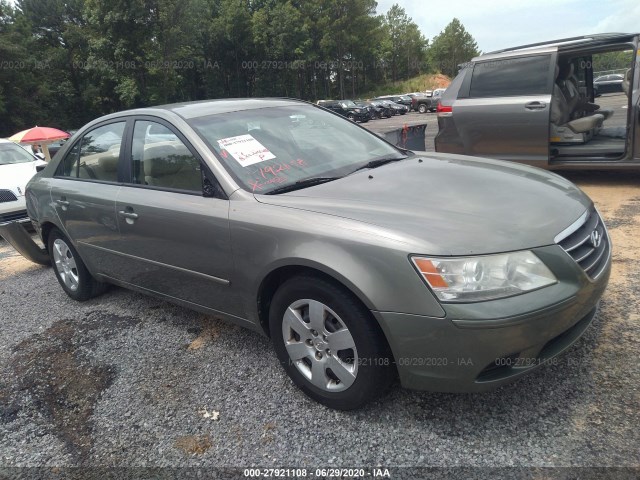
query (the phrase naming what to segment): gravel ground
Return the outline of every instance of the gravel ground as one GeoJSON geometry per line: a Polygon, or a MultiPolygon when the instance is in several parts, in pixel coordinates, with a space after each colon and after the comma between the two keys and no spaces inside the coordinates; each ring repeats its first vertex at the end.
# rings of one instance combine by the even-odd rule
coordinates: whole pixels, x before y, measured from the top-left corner
{"type": "Polygon", "coordinates": [[[0,466],[207,467],[285,466],[328,467],[387,466],[476,467],[640,467],[640,367],[637,356],[640,337],[640,277],[638,273],[640,225],[640,174],[590,172],[567,175],[594,199],[610,228],[614,246],[613,276],[593,326],[555,365],[549,365],[494,393],[468,395],[438,394],[405,391],[396,386],[388,396],[356,412],[334,412],[310,400],[297,390],[280,368],[267,338],[174,305],[114,287],[105,295],[84,303],[73,302],[60,288],[51,269],[31,264],[0,239],[0,466]]]}

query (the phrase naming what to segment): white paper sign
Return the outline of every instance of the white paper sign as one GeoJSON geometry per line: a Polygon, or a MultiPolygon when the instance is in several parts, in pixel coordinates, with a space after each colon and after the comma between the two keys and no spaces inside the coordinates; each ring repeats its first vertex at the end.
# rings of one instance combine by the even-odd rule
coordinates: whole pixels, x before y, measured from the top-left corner
{"type": "Polygon", "coordinates": [[[277,157],[250,134],[242,135],[218,140],[220,148],[230,154],[241,166],[246,167],[258,163],[276,158],[277,157]]]}

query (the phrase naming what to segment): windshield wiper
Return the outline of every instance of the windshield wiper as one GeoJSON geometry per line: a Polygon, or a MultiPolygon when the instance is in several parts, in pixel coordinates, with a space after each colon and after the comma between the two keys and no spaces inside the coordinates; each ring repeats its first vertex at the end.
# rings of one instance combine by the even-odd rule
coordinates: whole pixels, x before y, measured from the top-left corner
{"type": "Polygon", "coordinates": [[[340,177],[312,177],[296,181],[295,183],[276,188],[264,194],[268,195],[283,193],[293,191],[320,184],[339,179],[340,177]]]}
{"type": "Polygon", "coordinates": [[[402,157],[398,158],[394,157],[389,157],[385,158],[381,158],[372,160],[350,172],[349,175],[365,169],[373,169],[389,163],[390,163],[406,159],[407,157],[402,157]]]}

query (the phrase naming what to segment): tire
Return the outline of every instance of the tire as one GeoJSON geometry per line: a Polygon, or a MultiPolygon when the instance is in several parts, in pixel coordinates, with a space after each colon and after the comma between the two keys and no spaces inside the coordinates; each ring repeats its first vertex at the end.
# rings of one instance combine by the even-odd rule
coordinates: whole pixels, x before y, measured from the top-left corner
{"type": "Polygon", "coordinates": [[[328,407],[341,410],[356,409],[386,392],[397,374],[389,348],[381,330],[370,313],[352,294],[341,287],[322,278],[311,276],[299,276],[290,279],[280,286],[272,299],[269,315],[270,332],[279,361],[294,383],[311,398],[328,407]],[[309,314],[312,309],[316,314],[309,314]]]}
{"type": "Polygon", "coordinates": [[[54,229],[49,233],[48,244],[48,250],[50,253],[52,266],[59,283],[68,296],[77,301],[84,301],[99,295],[106,291],[108,285],[98,281],[90,274],[75,248],[59,229],[54,229]]]}
{"type": "Polygon", "coordinates": [[[425,114],[428,110],[427,105],[423,103],[421,103],[418,107],[418,112],[421,114],[425,114]]]}
{"type": "Polygon", "coordinates": [[[355,122],[355,116],[352,114],[348,114],[347,117],[349,120],[355,122]]]}

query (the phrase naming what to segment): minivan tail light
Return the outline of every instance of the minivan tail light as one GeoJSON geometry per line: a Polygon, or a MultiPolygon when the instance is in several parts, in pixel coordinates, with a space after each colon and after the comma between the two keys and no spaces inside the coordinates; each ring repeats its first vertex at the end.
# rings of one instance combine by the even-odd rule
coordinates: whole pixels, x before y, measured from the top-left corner
{"type": "Polygon", "coordinates": [[[452,106],[448,106],[442,105],[440,101],[439,101],[437,105],[437,116],[440,117],[449,117],[453,116],[453,108],[452,106]]]}

